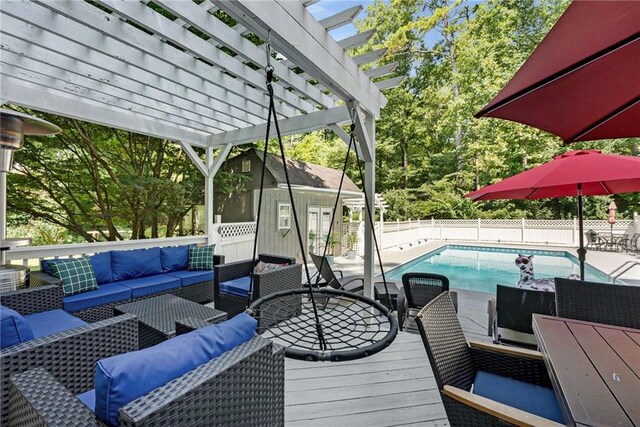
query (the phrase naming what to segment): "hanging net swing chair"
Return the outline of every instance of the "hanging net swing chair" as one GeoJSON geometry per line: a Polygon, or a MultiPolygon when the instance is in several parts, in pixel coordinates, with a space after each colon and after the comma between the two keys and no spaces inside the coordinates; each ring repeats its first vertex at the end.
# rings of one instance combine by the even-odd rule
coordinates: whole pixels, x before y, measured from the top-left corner
{"type": "MultiPolygon", "coordinates": [[[[270,63],[271,58],[270,43],[266,45],[267,53],[266,79],[269,98],[269,106],[257,211],[256,231],[252,258],[256,259],[266,163],[272,119],[276,131],[297,237],[307,281],[300,289],[283,291],[267,295],[251,303],[253,287],[253,277],[251,280],[247,312],[258,320],[258,333],[284,347],[286,357],[309,361],[344,361],[362,358],[375,354],[390,345],[397,335],[398,327],[396,318],[388,308],[373,299],[354,293],[325,286],[312,285],[312,277],[309,273],[306,253],[288,171],[286,157],[275,109],[273,86],[273,68],[270,63]]],[[[331,234],[339,206],[340,196],[352,147],[355,154],[360,177],[364,184],[364,175],[355,144],[355,121],[352,119],[348,146],[330,225],[327,236],[331,234]]],[[[377,241],[374,233],[373,240],[381,270],[386,298],[390,300],[377,241]]],[[[369,223],[373,230],[373,217],[368,195],[364,191],[369,223]]],[[[325,244],[321,263],[326,263],[327,246],[325,244]]]]}

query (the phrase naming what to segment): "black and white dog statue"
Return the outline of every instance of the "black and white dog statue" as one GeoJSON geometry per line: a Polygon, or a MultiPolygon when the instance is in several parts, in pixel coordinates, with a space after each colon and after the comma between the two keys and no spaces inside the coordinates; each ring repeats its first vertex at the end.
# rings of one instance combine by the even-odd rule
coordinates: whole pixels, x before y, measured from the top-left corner
{"type": "MultiPolygon", "coordinates": [[[[533,260],[534,255],[525,255],[519,254],[515,261],[516,266],[520,269],[520,278],[516,286],[516,287],[521,288],[549,292],[555,292],[555,284],[553,278],[548,278],[538,279],[534,278],[533,263],[532,258],[533,260]]],[[[567,277],[573,280],[579,280],[579,276],[575,274],[572,274],[567,277]]]]}

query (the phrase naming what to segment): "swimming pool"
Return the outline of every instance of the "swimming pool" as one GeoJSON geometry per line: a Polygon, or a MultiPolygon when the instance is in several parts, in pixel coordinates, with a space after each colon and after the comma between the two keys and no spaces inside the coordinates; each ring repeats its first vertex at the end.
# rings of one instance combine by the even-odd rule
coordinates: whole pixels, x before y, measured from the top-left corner
{"type": "MultiPolygon", "coordinates": [[[[579,275],[579,263],[577,257],[567,252],[513,248],[504,248],[460,245],[446,245],[389,271],[386,275],[387,279],[401,282],[403,274],[409,272],[426,272],[440,274],[449,278],[451,288],[465,289],[483,292],[495,293],[497,284],[516,286],[521,273],[514,263],[518,254],[535,255],[533,259],[534,273],[536,278],[566,277],[574,273],[579,275]]],[[[609,281],[606,274],[587,264],[585,268],[585,280],[590,281],[605,282],[609,281]]]]}

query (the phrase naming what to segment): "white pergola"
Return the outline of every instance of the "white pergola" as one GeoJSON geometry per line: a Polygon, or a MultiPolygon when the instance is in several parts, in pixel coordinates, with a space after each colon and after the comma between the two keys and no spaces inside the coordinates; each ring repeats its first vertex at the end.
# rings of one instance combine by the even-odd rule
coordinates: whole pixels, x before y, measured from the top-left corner
{"type": "MultiPolygon", "coordinates": [[[[391,74],[396,63],[362,70],[361,66],[375,62],[385,54],[383,49],[352,57],[347,50],[365,44],[375,33],[369,30],[336,42],[329,31],[351,22],[361,10],[361,6],[353,7],[318,21],[305,8],[318,0],[152,0],[94,0],[90,3],[78,0],[1,0],[0,5],[0,101],[51,113],[178,142],[205,177],[206,229],[211,240],[213,213],[213,178],[233,146],[265,138],[268,100],[265,87],[266,50],[246,37],[251,34],[264,41],[270,38],[272,49],[286,60],[271,61],[277,81],[274,89],[281,130],[284,135],[329,128],[347,142],[348,136],[341,126],[350,121],[350,110],[355,109],[358,150],[365,162],[366,193],[375,195],[375,120],[387,101],[380,91],[400,84],[401,78],[378,79],[391,74]],[[220,10],[238,22],[231,27],[219,19],[220,10]],[[204,163],[192,147],[204,147],[207,156],[204,163]]],[[[367,222],[365,233],[365,274],[368,283],[373,283],[373,256],[372,231],[367,222]]],[[[6,178],[0,178],[0,228],[6,229],[6,178]]]]}

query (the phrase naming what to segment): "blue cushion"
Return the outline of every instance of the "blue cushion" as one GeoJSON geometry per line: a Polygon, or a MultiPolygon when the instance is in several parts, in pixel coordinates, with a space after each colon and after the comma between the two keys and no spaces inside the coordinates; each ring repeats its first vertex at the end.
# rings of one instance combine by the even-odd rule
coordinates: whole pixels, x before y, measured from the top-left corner
{"type": "Polygon", "coordinates": [[[184,270],[180,271],[174,271],[170,273],[166,273],[170,276],[180,278],[183,286],[188,286],[193,284],[202,282],[207,281],[211,281],[214,279],[214,275],[213,271],[193,271],[184,270]]]}
{"type": "Polygon", "coordinates": [[[187,334],[181,335],[146,349],[118,355],[98,361],[95,374],[96,402],[95,412],[97,416],[111,426],[117,426],[117,410],[128,403],[177,378],[218,356],[251,339],[254,335],[257,323],[251,316],[243,313],[227,321],[200,329],[187,334]]]}
{"type": "Polygon", "coordinates": [[[158,275],[150,276],[127,280],[117,282],[118,285],[131,289],[132,297],[135,298],[157,293],[181,287],[181,281],[179,278],[171,276],[167,274],[160,274],[158,275]]]}
{"type": "Polygon", "coordinates": [[[79,400],[87,406],[93,412],[95,412],[95,404],[96,400],[95,393],[95,389],[92,389],[88,391],[80,394],[76,396],[79,400]]]}
{"type": "Polygon", "coordinates": [[[478,395],[551,420],[564,424],[564,419],[555,395],[553,389],[516,380],[511,378],[505,377],[482,371],[478,371],[473,386],[473,393],[478,395]]]}
{"type": "Polygon", "coordinates": [[[248,297],[250,285],[250,276],[247,276],[220,283],[220,291],[241,297],[248,297]]]}
{"type": "Polygon", "coordinates": [[[70,296],[64,297],[64,303],[63,307],[65,311],[74,312],[83,310],[102,305],[123,301],[130,299],[132,294],[131,289],[114,283],[110,283],[98,287],[98,289],[70,296]]]}
{"type": "Polygon", "coordinates": [[[166,273],[175,271],[186,270],[188,266],[189,254],[189,246],[179,246],[177,247],[165,247],[161,248],[161,255],[162,271],[166,273]]]}
{"type": "Polygon", "coordinates": [[[32,331],[35,338],[38,338],[55,334],[55,333],[88,325],[87,323],[63,310],[52,310],[50,311],[36,313],[24,316],[25,319],[32,331]]]}
{"type": "Polygon", "coordinates": [[[160,248],[152,248],[148,249],[143,249],[124,251],[111,251],[111,260],[113,279],[114,282],[130,279],[154,275],[162,273],[161,254],[160,248]]]}
{"type": "Polygon", "coordinates": [[[108,252],[98,253],[93,255],[89,257],[91,263],[93,267],[95,276],[98,284],[101,285],[107,283],[111,283],[113,279],[111,263],[111,251],[106,251],[108,252]]]}
{"type": "Polygon", "coordinates": [[[61,259],[44,259],[40,261],[41,270],[46,273],[50,275],[52,275],[52,273],[50,265],[53,263],[64,261],[61,259]]]}
{"type": "Polygon", "coordinates": [[[22,315],[15,311],[7,307],[0,305],[0,348],[4,348],[34,339],[34,335],[28,323],[22,315]]]}

